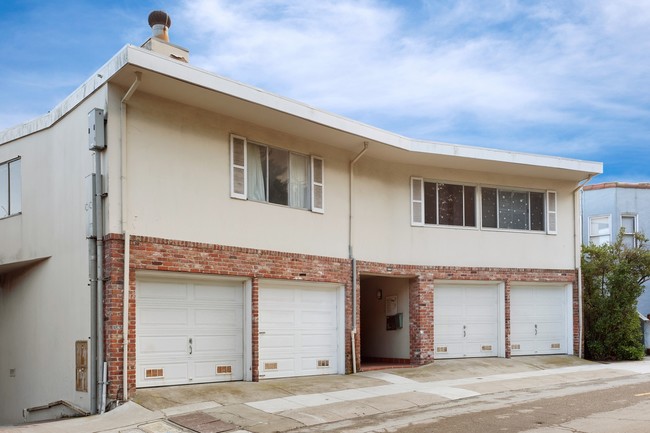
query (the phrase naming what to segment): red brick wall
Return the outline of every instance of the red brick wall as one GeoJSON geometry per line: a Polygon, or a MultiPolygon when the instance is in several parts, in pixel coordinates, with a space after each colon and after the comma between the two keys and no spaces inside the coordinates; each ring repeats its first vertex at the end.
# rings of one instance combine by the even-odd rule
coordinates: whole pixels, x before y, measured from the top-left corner
{"type": "MultiPolygon", "coordinates": [[[[258,295],[260,278],[337,283],[345,286],[345,359],[347,372],[352,372],[352,363],[350,333],[352,329],[352,262],[346,259],[253,249],[139,236],[132,236],[130,242],[128,368],[129,395],[135,390],[136,338],[135,274],[136,270],[145,270],[246,277],[252,280],[252,357],[253,379],[258,380],[258,295]]],[[[446,267],[399,265],[357,261],[357,275],[368,274],[386,276],[409,277],[410,349],[411,363],[418,365],[433,362],[433,297],[435,280],[503,281],[506,288],[506,355],[510,357],[509,342],[509,307],[510,283],[515,281],[538,282],[574,283],[574,350],[577,354],[578,320],[576,273],[572,270],[446,267]]],[[[124,239],[122,235],[110,234],[105,239],[105,262],[107,279],[104,295],[106,357],[109,367],[108,399],[121,399],[123,395],[122,387],[123,353],[123,297],[124,239]]],[[[355,341],[355,349],[358,363],[362,336],[358,335],[355,341]]],[[[360,283],[357,277],[357,307],[360,303],[360,283]]],[[[361,319],[357,313],[357,331],[361,319]]]]}

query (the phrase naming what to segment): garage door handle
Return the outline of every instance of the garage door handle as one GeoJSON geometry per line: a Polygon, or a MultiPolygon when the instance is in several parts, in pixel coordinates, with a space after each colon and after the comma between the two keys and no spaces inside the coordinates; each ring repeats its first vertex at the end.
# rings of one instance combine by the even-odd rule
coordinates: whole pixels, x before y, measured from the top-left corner
{"type": "Polygon", "coordinates": [[[536,323],[535,325],[535,335],[539,334],[538,333],[538,328],[536,323]]]}
{"type": "Polygon", "coordinates": [[[189,338],[189,355],[192,355],[193,350],[192,345],[192,338],[189,338]]]}
{"type": "Polygon", "coordinates": [[[266,332],[264,331],[259,331],[260,336],[261,335],[266,334],[266,332]]]}
{"type": "Polygon", "coordinates": [[[466,337],[466,325],[464,325],[463,328],[463,337],[466,337]]]}

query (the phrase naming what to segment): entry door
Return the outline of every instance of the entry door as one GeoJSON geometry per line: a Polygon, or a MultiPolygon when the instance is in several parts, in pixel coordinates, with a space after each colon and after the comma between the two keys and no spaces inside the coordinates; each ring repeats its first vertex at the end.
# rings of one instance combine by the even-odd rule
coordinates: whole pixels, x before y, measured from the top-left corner
{"type": "Polygon", "coordinates": [[[339,316],[338,287],[330,285],[311,285],[307,284],[297,285],[291,282],[260,282],[259,297],[259,367],[260,377],[264,379],[272,378],[332,374],[339,373],[339,316]]]}
{"type": "Polygon", "coordinates": [[[243,346],[243,283],[230,281],[158,281],[142,280],[136,282],[136,371],[136,386],[144,387],[239,380],[243,380],[244,351],[243,346]]]}
{"type": "Polygon", "coordinates": [[[499,296],[498,285],[434,285],[434,334],[435,358],[489,357],[498,356],[499,330],[499,296]]]}
{"type": "Polygon", "coordinates": [[[511,355],[564,354],[568,353],[567,334],[568,325],[567,290],[564,286],[512,286],[510,300],[511,322],[511,355]]]}

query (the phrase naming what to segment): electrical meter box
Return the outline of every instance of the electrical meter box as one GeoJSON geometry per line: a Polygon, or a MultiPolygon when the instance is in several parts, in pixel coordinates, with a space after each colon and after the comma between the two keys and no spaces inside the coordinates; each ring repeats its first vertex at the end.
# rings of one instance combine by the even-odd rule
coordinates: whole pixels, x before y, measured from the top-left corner
{"type": "Polygon", "coordinates": [[[89,150],[103,150],[106,146],[105,142],[104,123],[104,110],[97,108],[95,108],[88,113],[88,142],[89,150]]]}

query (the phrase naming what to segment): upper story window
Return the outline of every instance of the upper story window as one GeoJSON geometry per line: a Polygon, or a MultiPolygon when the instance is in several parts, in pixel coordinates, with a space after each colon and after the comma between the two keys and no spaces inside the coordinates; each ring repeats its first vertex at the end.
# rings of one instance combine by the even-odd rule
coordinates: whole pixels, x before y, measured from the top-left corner
{"type": "Polygon", "coordinates": [[[589,217],[589,243],[597,245],[600,245],[608,243],[611,241],[611,216],[607,215],[605,216],[599,216],[589,217]]]}
{"type": "Polygon", "coordinates": [[[519,230],[543,231],[546,229],[545,224],[545,197],[543,192],[537,192],[491,188],[485,187],[481,189],[482,211],[482,227],[519,230]]]}
{"type": "MultiPolygon", "coordinates": [[[[481,228],[546,232],[550,234],[557,234],[557,214],[556,193],[552,191],[541,192],[537,191],[514,190],[490,187],[480,187],[481,228]]],[[[426,181],[421,178],[411,178],[412,225],[443,225],[477,227],[477,193],[478,187],[426,181]]]]}
{"type": "Polygon", "coordinates": [[[630,248],[634,248],[636,245],[635,233],[637,232],[637,215],[628,214],[626,215],[621,215],[621,226],[623,229],[623,244],[630,248]]]}
{"type": "Polygon", "coordinates": [[[414,196],[419,197],[419,202],[421,206],[418,211],[418,219],[428,225],[444,225],[455,226],[476,227],[476,187],[446,183],[424,181],[420,179],[414,180],[412,187],[414,196]]]}
{"type": "Polygon", "coordinates": [[[324,163],[321,158],[292,152],[287,150],[247,141],[245,137],[231,135],[231,197],[236,198],[277,204],[324,213],[324,163]]]}
{"type": "Polygon", "coordinates": [[[2,218],[21,213],[22,209],[21,189],[21,159],[20,158],[0,163],[0,218],[2,218]]]}

